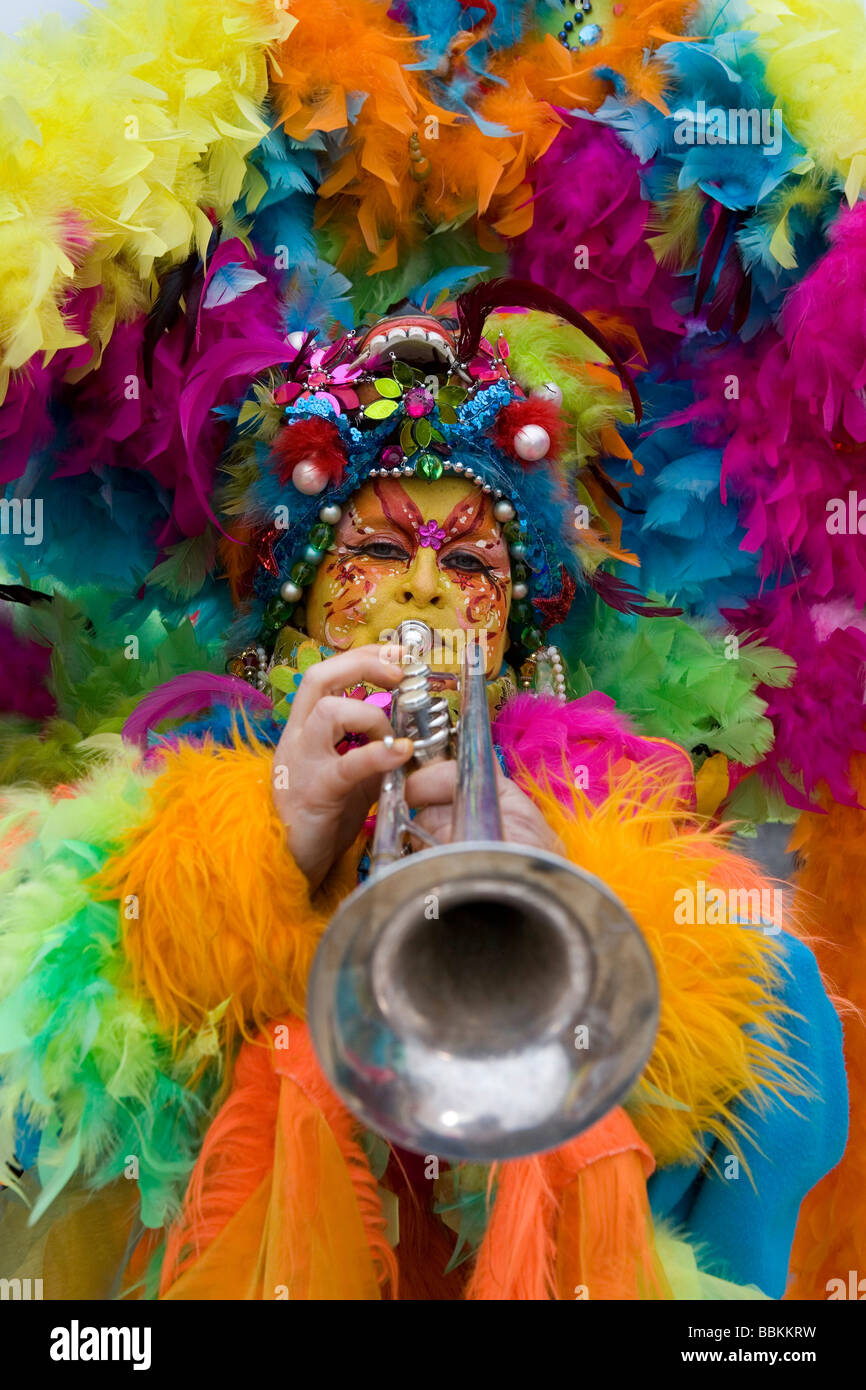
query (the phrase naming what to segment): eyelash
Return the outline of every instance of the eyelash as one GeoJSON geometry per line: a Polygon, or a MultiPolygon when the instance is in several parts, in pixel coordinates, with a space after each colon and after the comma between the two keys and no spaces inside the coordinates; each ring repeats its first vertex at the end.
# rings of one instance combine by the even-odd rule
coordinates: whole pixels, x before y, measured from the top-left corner
{"type": "Polygon", "coordinates": [[[383,560],[406,560],[410,558],[407,552],[394,542],[382,540],[370,542],[356,547],[349,547],[352,554],[383,560]],[[376,546],[386,548],[394,553],[387,555],[375,554],[376,546]]]}
{"type": "MultiPolygon", "coordinates": [[[[392,560],[409,561],[409,554],[394,542],[382,540],[369,542],[358,547],[348,547],[353,554],[381,560],[392,560]],[[393,553],[385,555],[375,553],[376,546],[389,549],[393,553]]],[[[445,562],[447,568],[450,562],[460,559],[470,559],[476,563],[472,566],[462,566],[453,563],[449,566],[463,573],[482,573],[489,576],[493,571],[475,552],[458,550],[450,553],[445,562]]]]}
{"type": "Polygon", "coordinates": [[[472,567],[453,565],[452,567],[463,573],[482,573],[486,575],[490,575],[491,571],[490,567],[484,563],[482,559],[473,552],[467,551],[454,551],[448,556],[446,562],[462,558],[465,559],[471,559],[474,563],[472,567]]]}

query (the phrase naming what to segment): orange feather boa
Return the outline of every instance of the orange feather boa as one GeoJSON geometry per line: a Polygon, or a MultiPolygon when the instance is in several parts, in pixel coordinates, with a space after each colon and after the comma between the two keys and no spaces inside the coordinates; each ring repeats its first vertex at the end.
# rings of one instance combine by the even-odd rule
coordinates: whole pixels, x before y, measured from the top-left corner
{"type": "MultiPolygon", "coordinates": [[[[288,853],[270,790],[271,749],[239,743],[232,749],[182,747],[165,755],[165,770],[152,787],[150,813],[100,874],[100,892],[119,899],[127,951],[138,984],[182,1047],[184,1031],[223,1005],[222,1048],[240,1034],[250,1039],[239,1055],[236,1088],[208,1135],[165,1266],[166,1294],[184,1299],[229,1281],[224,1297],[375,1298],[398,1287],[379,1198],[355,1136],[353,1122],[321,1077],[301,1023],[307,974],[318,939],[336,903],[353,885],[357,853],[347,855],[322,896],[311,902],[305,880],[288,853]],[[286,1046],[261,1046],[261,1036],[276,1039],[274,1019],[284,1019],[286,1046]]],[[[616,1298],[669,1297],[653,1247],[645,1184],[650,1165],[703,1158],[708,1133],[736,1149],[733,1101],[798,1089],[785,1061],[783,1024],[772,996],[779,954],[772,937],[736,923],[685,931],[674,922],[675,893],[684,887],[761,888],[759,870],[727,849],[722,832],[700,828],[663,773],[640,766],[619,777],[608,800],[594,808],[577,788],[567,808],[541,786],[529,788],[572,861],[605,880],[633,913],[655,957],[662,988],[661,1026],[653,1054],[625,1113],[613,1112],[600,1127],[556,1152],[502,1166],[496,1204],[466,1292],[467,1298],[573,1298],[577,1287],[616,1298]]]]}

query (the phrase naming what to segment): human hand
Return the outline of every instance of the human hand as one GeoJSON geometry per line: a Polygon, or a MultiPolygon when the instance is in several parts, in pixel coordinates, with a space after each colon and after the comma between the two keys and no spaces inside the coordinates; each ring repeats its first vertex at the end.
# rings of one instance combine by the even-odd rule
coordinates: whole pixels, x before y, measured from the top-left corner
{"type": "MultiPolygon", "coordinates": [[[[453,761],[440,761],[424,767],[408,776],[406,787],[406,797],[408,806],[421,808],[414,822],[440,843],[450,843],[454,799],[456,791],[457,764],[453,761]]],[[[562,854],[562,844],[532,800],[512,781],[505,776],[497,764],[496,783],[505,842],[524,845],[562,854]]]]}
{"type": "Polygon", "coordinates": [[[288,849],[310,883],[311,893],[318,888],[335,862],[352,845],[379,794],[383,774],[409,760],[413,747],[410,739],[396,739],[390,747],[383,741],[392,737],[392,725],[383,710],[373,703],[344,697],[343,690],[363,681],[391,690],[404,678],[399,648],[370,644],[331,657],[309,668],[304,674],[274,756],[273,794],[276,808],[286,828],[288,849]],[[349,733],[365,734],[371,742],[340,755],[335,747],[349,733]]]}

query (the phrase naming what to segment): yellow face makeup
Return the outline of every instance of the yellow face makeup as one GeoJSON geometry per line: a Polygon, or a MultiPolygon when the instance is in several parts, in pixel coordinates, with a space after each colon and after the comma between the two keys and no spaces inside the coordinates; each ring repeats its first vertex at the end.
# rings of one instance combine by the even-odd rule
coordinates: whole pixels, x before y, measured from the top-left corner
{"type": "Polygon", "coordinates": [[[333,544],[306,593],[306,630],[313,640],[340,651],[377,641],[409,618],[421,619],[438,634],[429,663],[435,671],[457,673],[467,632],[486,644],[488,677],[499,674],[508,640],[507,623],[511,600],[510,562],[501,524],[494,518],[492,498],[475,485],[453,476],[430,482],[411,477],[379,478],[368,481],[345,507],[333,544]]]}

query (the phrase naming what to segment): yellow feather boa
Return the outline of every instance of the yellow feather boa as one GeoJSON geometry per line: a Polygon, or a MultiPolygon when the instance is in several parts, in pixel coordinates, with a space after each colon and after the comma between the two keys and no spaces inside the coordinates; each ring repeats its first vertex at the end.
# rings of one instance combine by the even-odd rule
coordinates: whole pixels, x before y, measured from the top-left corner
{"type": "Polygon", "coordinates": [[[268,130],[259,109],[268,91],[267,55],[269,46],[286,38],[296,23],[278,0],[117,0],[106,10],[93,7],[79,27],[59,27],[51,17],[6,48],[0,61],[0,327],[0,403],[11,373],[38,351],[53,353],[85,341],[65,324],[60,305],[66,290],[103,283],[104,295],[92,329],[95,367],[117,321],[138,316],[149,303],[148,282],[157,257],[164,266],[184,260],[194,245],[204,254],[213,227],[202,208],[210,205],[220,219],[229,213],[248,175],[245,158],[268,130]]]}
{"type": "Polygon", "coordinates": [[[782,103],[786,125],[822,171],[838,175],[846,182],[846,198],[853,207],[866,180],[866,129],[862,110],[863,70],[866,51],[866,13],[860,0],[750,0],[750,10],[743,23],[744,30],[758,33],[757,50],[766,65],[766,85],[782,103]]]}

